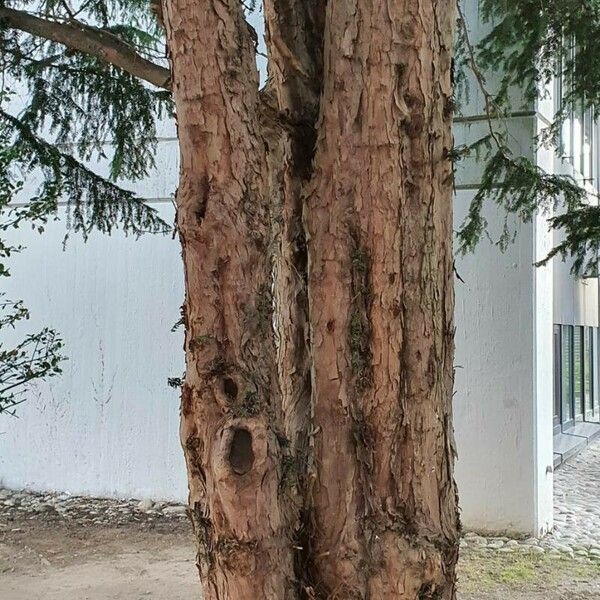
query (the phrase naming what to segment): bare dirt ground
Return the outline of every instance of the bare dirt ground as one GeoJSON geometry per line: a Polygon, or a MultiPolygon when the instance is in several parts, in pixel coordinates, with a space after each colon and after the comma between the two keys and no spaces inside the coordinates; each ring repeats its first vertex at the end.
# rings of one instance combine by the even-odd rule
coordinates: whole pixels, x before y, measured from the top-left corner
{"type": "Polygon", "coordinates": [[[7,528],[0,532],[0,599],[5,600],[191,600],[201,599],[194,562],[194,552],[189,523],[185,519],[148,524],[134,522],[116,527],[101,525],[89,525],[76,521],[45,521],[44,516],[28,517],[22,520],[12,519],[7,528]]]}
{"type": "MultiPolygon", "coordinates": [[[[44,514],[4,515],[0,514],[0,599],[5,600],[201,600],[193,558],[194,552],[189,523],[184,519],[155,519],[151,521],[134,521],[113,526],[91,524],[75,519],[53,519],[44,514]]],[[[558,554],[540,554],[523,551],[504,553],[495,551],[477,552],[466,550],[462,554],[459,572],[459,600],[600,600],[600,562],[558,554]]]]}

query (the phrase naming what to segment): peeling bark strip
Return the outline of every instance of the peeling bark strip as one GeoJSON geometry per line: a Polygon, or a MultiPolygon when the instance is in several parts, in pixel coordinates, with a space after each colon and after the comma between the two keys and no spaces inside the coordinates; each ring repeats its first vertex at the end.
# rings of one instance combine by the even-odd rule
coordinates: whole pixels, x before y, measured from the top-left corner
{"type": "Polygon", "coordinates": [[[352,0],[328,3],[325,31],[324,83],[314,176],[305,213],[309,237],[309,294],[312,337],[314,413],[316,482],[313,492],[316,523],[314,544],[320,597],[418,600],[427,598],[454,599],[454,567],[458,549],[458,525],[455,487],[452,474],[454,455],[451,425],[451,399],[453,380],[452,201],[452,171],[447,156],[452,146],[450,114],[443,112],[451,96],[450,70],[455,3],[436,0],[388,1],[352,0]]]}
{"type": "Polygon", "coordinates": [[[182,159],[177,208],[186,277],[186,382],[183,390],[181,435],[187,462],[192,512],[205,600],[434,600],[453,600],[459,529],[454,481],[451,406],[453,374],[452,210],[451,117],[448,113],[455,0],[330,1],[264,0],[271,77],[261,96],[254,61],[254,35],[244,19],[240,0],[169,0],[164,9],[182,159]]]}

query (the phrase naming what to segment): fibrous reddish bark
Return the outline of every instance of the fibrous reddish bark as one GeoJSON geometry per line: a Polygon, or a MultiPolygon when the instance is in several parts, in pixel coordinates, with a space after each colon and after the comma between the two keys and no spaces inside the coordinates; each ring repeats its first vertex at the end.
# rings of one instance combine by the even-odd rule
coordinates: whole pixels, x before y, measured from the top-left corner
{"type": "Polygon", "coordinates": [[[164,14],[169,46],[181,157],[180,185],[177,194],[177,218],[185,267],[186,377],[183,391],[181,435],[188,467],[191,511],[198,543],[198,563],[206,600],[265,598],[295,599],[290,513],[282,484],[285,447],[273,328],[271,241],[271,218],[264,144],[259,133],[258,78],[254,60],[255,42],[238,2],[175,0],[166,3],[164,14]]]}
{"type": "Polygon", "coordinates": [[[454,598],[453,566],[457,557],[458,525],[455,488],[452,474],[453,456],[451,405],[453,374],[453,325],[451,111],[452,3],[432,0],[374,3],[364,0],[330,3],[326,22],[324,90],[314,177],[306,212],[309,241],[309,292],[314,372],[314,426],[320,429],[315,451],[317,482],[314,491],[315,551],[319,558],[319,574],[325,594],[337,598],[454,598]]]}
{"type": "Polygon", "coordinates": [[[206,599],[237,600],[268,598],[453,599],[459,528],[453,470],[451,407],[453,356],[451,101],[451,64],[454,3],[433,0],[320,2],[264,0],[270,63],[268,88],[259,94],[254,59],[254,38],[237,0],[171,0],[164,9],[181,150],[181,181],[176,199],[186,275],[186,376],[182,405],[182,435],[190,482],[190,500],[199,548],[199,563],[206,599]]]}

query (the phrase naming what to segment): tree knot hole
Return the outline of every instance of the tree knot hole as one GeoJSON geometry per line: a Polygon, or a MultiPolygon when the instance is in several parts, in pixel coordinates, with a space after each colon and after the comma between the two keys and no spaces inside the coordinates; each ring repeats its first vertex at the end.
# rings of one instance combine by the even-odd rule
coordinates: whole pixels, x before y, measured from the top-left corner
{"type": "Polygon", "coordinates": [[[231,400],[236,400],[238,393],[238,388],[237,384],[233,379],[229,378],[223,378],[223,391],[226,396],[231,400]]]}
{"type": "Polygon", "coordinates": [[[254,461],[254,453],[252,445],[252,435],[246,428],[236,428],[233,432],[230,444],[229,453],[229,462],[233,472],[239,475],[243,475],[249,472],[252,468],[254,461]]]}

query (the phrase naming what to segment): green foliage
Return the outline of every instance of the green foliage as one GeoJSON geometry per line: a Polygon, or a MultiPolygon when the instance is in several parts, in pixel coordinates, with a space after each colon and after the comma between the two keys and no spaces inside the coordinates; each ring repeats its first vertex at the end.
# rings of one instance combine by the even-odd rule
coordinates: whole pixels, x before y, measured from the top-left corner
{"type": "MultiPolygon", "coordinates": [[[[456,152],[462,157],[475,155],[483,169],[481,184],[469,208],[468,215],[458,232],[459,251],[464,253],[473,249],[486,231],[487,223],[484,214],[485,202],[489,201],[528,222],[538,211],[548,211],[551,207],[557,216],[550,219],[551,227],[564,231],[566,238],[541,264],[556,255],[573,259],[573,272],[585,273],[595,266],[599,245],[600,211],[588,206],[588,196],[579,183],[569,176],[547,174],[529,159],[514,155],[509,146],[509,136],[505,120],[511,113],[531,104],[540,97],[557,76],[562,76],[564,90],[561,105],[553,123],[538,137],[537,144],[558,147],[561,124],[570,112],[590,108],[600,112],[600,4],[597,0],[552,0],[541,4],[532,0],[479,0],[479,7],[483,21],[490,26],[490,32],[477,44],[472,44],[463,15],[459,13],[456,65],[458,73],[456,91],[464,98],[468,92],[465,73],[470,70],[485,101],[489,132],[484,138],[456,152]],[[488,87],[484,73],[502,74],[493,92],[488,87]],[[576,40],[577,51],[571,53],[564,50],[576,40]]],[[[515,233],[509,230],[507,216],[503,232],[496,242],[504,249],[515,233]]]]}
{"type": "MultiPolygon", "coordinates": [[[[22,302],[8,300],[5,294],[0,293],[0,413],[14,414],[15,407],[22,402],[28,386],[37,380],[59,374],[64,358],[61,353],[63,342],[54,330],[47,328],[35,333],[29,333],[14,345],[9,346],[4,341],[8,329],[15,329],[23,325],[30,315],[22,302]]],[[[0,233],[17,227],[24,221],[39,227],[47,215],[45,207],[37,202],[33,202],[23,207],[11,207],[10,202],[14,194],[21,190],[22,182],[15,182],[9,175],[9,168],[15,157],[15,149],[6,145],[6,132],[0,123],[0,233]]],[[[0,277],[8,277],[10,273],[4,261],[14,253],[20,251],[20,247],[10,244],[0,237],[0,277]]]]}
{"type": "Polygon", "coordinates": [[[596,0],[551,0],[543,3],[533,0],[480,0],[480,8],[484,22],[493,24],[492,30],[478,45],[478,63],[482,69],[503,73],[496,99],[498,103],[507,104],[509,87],[515,86],[523,90],[525,102],[534,100],[543,86],[550,83],[559,70],[562,74],[567,88],[565,99],[568,104],[574,105],[582,101],[593,108],[600,104],[600,66],[597,61],[600,54],[600,3],[596,0]],[[570,44],[577,39],[577,53],[569,58],[564,51],[566,44],[570,44]]]}
{"type": "Polygon", "coordinates": [[[185,377],[185,373],[180,377],[169,377],[167,380],[167,385],[175,389],[181,389],[184,384],[185,377]]]}
{"type": "MultiPolygon", "coordinates": [[[[170,229],[150,207],[116,183],[121,179],[136,180],[145,177],[153,166],[156,143],[156,121],[173,110],[170,95],[166,90],[156,90],[125,72],[97,58],[80,53],[48,40],[44,40],[10,28],[0,22],[0,67],[5,81],[0,96],[0,123],[4,130],[4,145],[11,150],[10,176],[15,180],[26,177],[40,179],[40,184],[31,201],[44,208],[48,216],[55,214],[59,200],[66,203],[70,229],[87,234],[93,229],[109,233],[116,225],[135,234],[146,232],[165,232],[170,229]],[[101,161],[109,162],[110,180],[98,175],[90,165],[101,161]]],[[[9,7],[28,11],[57,22],[73,19],[90,24],[130,44],[142,56],[156,62],[165,62],[163,37],[148,4],[137,0],[84,1],[76,11],[64,0],[41,0],[37,2],[11,2],[9,7]]]]}
{"type": "Polygon", "coordinates": [[[543,265],[556,255],[560,256],[564,259],[569,258],[573,259],[573,271],[589,277],[598,277],[598,250],[600,246],[600,207],[593,205],[581,205],[575,209],[551,218],[551,226],[555,229],[564,231],[563,241],[559,243],[539,265],[543,265]]]}
{"type": "Polygon", "coordinates": [[[7,133],[5,139],[10,136],[10,140],[4,150],[13,157],[5,176],[15,191],[23,187],[16,177],[41,175],[41,183],[33,196],[28,199],[25,209],[16,209],[21,216],[18,221],[37,219],[43,221],[56,214],[59,200],[64,199],[67,208],[68,226],[71,230],[82,232],[86,236],[93,228],[108,234],[119,224],[128,232],[139,234],[146,232],[167,232],[169,228],[151,207],[138,200],[133,192],[124,190],[114,183],[98,175],[71,155],[61,150],[60,146],[47,141],[21,120],[0,108],[0,125],[7,133]]]}
{"type": "MultiPolygon", "coordinates": [[[[5,240],[9,231],[26,225],[42,232],[46,221],[57,218],[59,203],[65,205],[67,230],[87,236],[93,229],[109,234],[116,226],[135,235],[170,231],[170,227],[134,193],[123,188],[119,180],[134,181],[145,177],[154,166],[157,120],[173,111],[169,92],[155,89],[99,58],[80,53],[56,43],[13,29],[0,20],[0,67],[3,76],[0,85],[0,276],[10,276],[7,260],[22,248],[5,240]],[[101,162],[109,164],[109,178],[99,175],[93,166],[101,162]]],[[[3,1],[0,5],[32,14],[57,23],[79,21],[129,44],[141,57],[166,66],[165,46],[161,29],[145,0],[82,0],[75,9],[67,0],[3,1]]],[[[30,314],[22,303],[0,296],[0,337],[9,327],[23,331],[21,339],[11,347],[0,342],[0,411],[14,413],[15,406],[23,401],[27,387],[37,380],[56,375],[61,371],[63,342],[54,330],[47,328],[32,334],[23,328],[30,314]]]]}
{"type": "Polygon", "coordinates": [[[244,9],[247,14],[255,12],[261,4],[260,0],[245,0],[247,1],[242,0],[242,5],[244,9]]]}
{"type": "Polygon", "coordinates": [[[488,224],[483,212],[484,201],[490,200],[504,209],[504,225],[500,236],[495,242],[504,251],[515,236],[509,225],[509,216],[514,213],[523,221],[527,222],[540,210],[546,212],[564,207],[570,215],[573,211],[580,211],[584,204],[586,193],[572,178],[548,173],[524,157],[513,157],[504,146],[487,158],[480,185],[469,207],[467,216],[457,235],[459,243],[459,252],[464,253],[474,250],[476,244],[487,229],[488,224]]]}
{"type": "MultiPolygon", "coordinates": [[[[8,347],[0,340],[0,413],[15,414],[15,407],[23,401],[29,385],[36,381],[57,375],[62,372],[61,364],[64,359],[61,353],[63,346],[62,340],[54,330],[44,327],[41,331],[27,335],[14,346],[8,347]]],[[[20,301],[10,301],[0,294],[0,339],[2,339],[7,328],[14,328],[21,321],[29,319],[29,312],[20,301]]]]}

